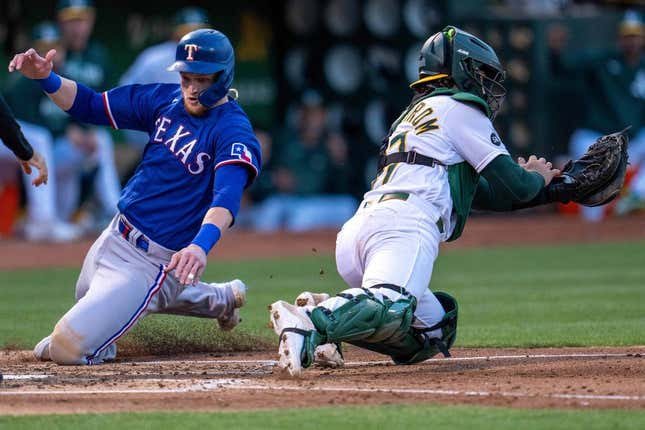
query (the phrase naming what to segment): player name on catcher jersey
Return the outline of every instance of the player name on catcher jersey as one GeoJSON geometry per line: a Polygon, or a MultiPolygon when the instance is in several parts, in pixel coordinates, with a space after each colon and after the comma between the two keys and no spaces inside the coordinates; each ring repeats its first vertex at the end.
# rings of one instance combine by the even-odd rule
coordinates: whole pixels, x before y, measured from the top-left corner
{"type": "Polygon", "coordinates": [[[154,241],[172,250],[177,250],[187,246],[197,233],[204,216],[210,207],[213,197],[215,171],[219,166],[235,163],[243,165],[248,168],[250,178],[247,187],[259,173],[261,162],[260,147],[247,116],[234,99],[211,109],[203,117],[195,117],[185,111],[179,85],[175,84],[124,85],[103,93],[105,111],[112,126],[117,129],[133,129],[147,132],[150,138],[135,173],[125,186],[118,207],[131,223],[154,241]]]}
{"type": "Polygon", "coordinates": [[[386,193],[401,192],[408,192],[419,197],[427,203],[424,208],[437,222],[440,218],[444,228],[443,237],[444,241],[450,236],[455,224],[447,166],[467,162],[479,173],[497,156],[508,152],[487,116],[474,105],[456,100],[449,95],[425,96],[409,107],[398,119],[390,136],[386,154],[412,151],[433,158],[443,164],[432,167],[422,165],[399,163],[387,165],[374,181],[371,190],[365,194],[365,200],[372,200],[386,193]]]}

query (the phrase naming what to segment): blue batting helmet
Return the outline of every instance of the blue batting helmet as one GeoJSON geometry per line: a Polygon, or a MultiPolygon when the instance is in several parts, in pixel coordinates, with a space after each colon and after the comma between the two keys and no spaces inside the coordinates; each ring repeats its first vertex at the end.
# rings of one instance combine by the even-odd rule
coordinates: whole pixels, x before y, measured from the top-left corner
{"type": "Polygon", "coordinates": [[[200,74],[217,74],[215,82],[208,88],[200,93],[198,99],[201,104],[207,107],[212,107],[223,97],[227,94],[232,84],[234,73],[234,52],[231,43],[223,33],[212,29],[200,29],[191,32],[182,37],[177,46],[175,61],[167,70],[200,74]]]}

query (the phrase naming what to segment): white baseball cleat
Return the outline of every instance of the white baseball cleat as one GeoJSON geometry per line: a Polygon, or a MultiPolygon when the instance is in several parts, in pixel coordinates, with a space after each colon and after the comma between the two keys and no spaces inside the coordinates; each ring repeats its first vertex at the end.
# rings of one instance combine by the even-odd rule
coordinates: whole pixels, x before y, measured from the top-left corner
{"type": "Polygon", "coordinates": [[[312,293],[307,291],[299,294],[294,303],[295,305],[300,307],[311,306],[315,306],[324,301],[330,298],[330,295],[326,293],[312,293]]]}
{"type": "Polygon", "coordinates": [[[51,334],[40,341],[35,347],[33,351],[33,355],[37,360],[42,361],[51,361],[49,350],[50,345],[51,341],[51,334]]]}
{"type": "Polygon", "coordinates": [[[278,367],[287,371],[291,376],[296,377],[301,376],[302,368],[301,356],[303,351],[305,338],[302,334],[287,330],[292,329],[297,329],[309,331],[315,328],[309,317],[304,314],[304,309],[298,307],[284,301],[277,301],[269,306],[270,318],[270,323],[275,332],[280,336],[278,367]]]}
{"type": "Polygon", "coordinates": [[[219,326],[222,331],[229,331],[238,325],[241,321],[239,308],[245,305],[246,301],[246,286],[240,279],[236,279],[229,282],[227,287],[230,287],[235,298],[235,302],[234,309],[227,314],[217,319],[219,326]]]}

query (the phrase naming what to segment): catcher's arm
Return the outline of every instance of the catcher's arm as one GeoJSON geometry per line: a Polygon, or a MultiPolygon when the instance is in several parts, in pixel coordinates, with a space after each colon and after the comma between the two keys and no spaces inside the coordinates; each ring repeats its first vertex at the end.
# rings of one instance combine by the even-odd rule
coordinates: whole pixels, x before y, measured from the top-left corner
{"type": "Polygon", "coordinates": [[[523,167],[514,162],[509,155],[499,155],[494,159],[482,170],[473,202],[473,209],[496,211],[508,211],[513,210],[518,206],[530,201],[560,172],[556,169],[552,169],[551,164],[542,158],[538,159],[533,155],[523,167]]]}

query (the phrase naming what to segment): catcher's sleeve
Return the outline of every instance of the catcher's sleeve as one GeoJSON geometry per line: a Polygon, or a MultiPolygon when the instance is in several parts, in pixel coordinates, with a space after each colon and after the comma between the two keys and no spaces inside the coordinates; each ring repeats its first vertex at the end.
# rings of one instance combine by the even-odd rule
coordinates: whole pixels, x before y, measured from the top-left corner
{"type": "Polygon", "coordinates": [[[494,159],[482,170],[477,187],[473,202],[473,209],[496,211],[511,211],[534,199],[544,187],[544,179],[539,173],[526,171],[516,163],[507,155],[499,155],[494,159]]]}
{"type": "Polygon", "coordinates": [[[16,122],[10,109],[2,97],[0,97],[0,138],[9,149],[20,159],[25,161],[31,159],[33,155],[33,149],[23,134],[18,123],[16,122]]]}

